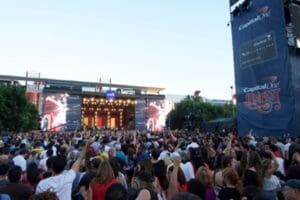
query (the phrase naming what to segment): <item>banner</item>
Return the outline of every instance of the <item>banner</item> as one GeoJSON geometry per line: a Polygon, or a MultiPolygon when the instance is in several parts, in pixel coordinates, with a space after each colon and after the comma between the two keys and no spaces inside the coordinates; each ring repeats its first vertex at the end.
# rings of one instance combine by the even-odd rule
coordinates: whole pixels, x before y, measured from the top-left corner
{"type": "Polygon", "coordinates": [[[135,106],[135,129],[138,130],[145,130],[146,113],[146,101],[144,100],[137,100],[137,102],[135,106]]]}
{"type": "Polygon", "coordinates": [[[280,136],[287,132],[292,133],[293,131],[294,100],[292,93],[290,79],[287,40],[283,9],[283,2],[280,0],[254,0],[250,1],[248,10],[239,9],[239,14],[232,17],[232,32],[234,56],[235,74],[235,82],[237,90],[237,112],[238,130],[241,136],[251,133],[258,135],[275,135],[280,136]]]}
{"type": "Polygon", "coordinates": [[[70,95],[66,93],[45,93],[44,96],[44,106],[41,124],[41,130],[45,131],[49,130],[50,131],[56,131],[75,130],[80,130],[81,108],[81,100],[79,96],[75,95],[70,95]]]}

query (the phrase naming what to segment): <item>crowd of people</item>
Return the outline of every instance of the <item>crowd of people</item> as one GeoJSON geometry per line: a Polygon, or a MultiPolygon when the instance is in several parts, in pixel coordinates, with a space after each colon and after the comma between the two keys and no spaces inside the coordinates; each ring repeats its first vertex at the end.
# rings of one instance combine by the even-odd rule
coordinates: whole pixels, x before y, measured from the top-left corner
{"type": "Polygon", "coordinates": [[[279,138],[271,137],[256,137],[252,135],[241,138],[232,132],[212,133],[201,133],[197,130],[193,131],[168,131],[157,133],[134,131],[103,130],[94,132],[42,132],[36,131],[29,133],[8,134],[0,136],[0,200],[135,200],[247,200],[275,200],[279,199],[292,200],[300,199],[300,138],[286,137],[279,138]]]}

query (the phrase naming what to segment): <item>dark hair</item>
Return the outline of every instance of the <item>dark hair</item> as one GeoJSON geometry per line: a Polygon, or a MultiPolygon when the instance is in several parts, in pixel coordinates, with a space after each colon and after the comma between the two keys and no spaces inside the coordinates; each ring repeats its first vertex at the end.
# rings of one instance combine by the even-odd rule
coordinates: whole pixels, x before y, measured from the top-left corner
{"type": "Polygon", "coordinates": [[[38,167],[36,163],[33,162],[29,164],[27,168],[27,175],[28,181],[32,184],[36,184],[40,181],[39,176],[39,172],[38,167]]]}
{"type": "Polygon", "coordinates": [[[22,171],[21,167],[17,166],[13,166],[9,171],[8,174],[8,178],[11,183],[15,183],[20,181],[22,173],[22,171]]]}
{"type": "Polygon", "coordinates": [[[53,161],[53,165],[52,165],[54,173],[56,174],[60,174],[64,170],[66,166],[66,162],[65,157],[61,156],[55,156],[53,161]]]}
{"type": "Polygon", "coordinates": [[[200,148],[189,148],[190,154],[190,158],[195,170],[198,170],[199,167],[204,166],[203,158],[202,157],[201,153],[202,153],[200,148]]]}
{"type": "Polygon", "coordinates": [[[121,168],[120,166],[119,159],[116,157],[114,157],[110,159],[109,162],[114,172],[115,177],[118,177],[118,174],[121,168]]]}
{"type": "Polygon", "coordinates": [[[202,198],[203,199],[205,199],[205,195],[206,191],[205,187],[199,180],[195,179],[191,179],[188,183],[188,192],[196,195],[202,198]]]}
{"type": "Polygon", "coordinates": [[[46,165],[48,169],[52,169],[53,168],[53,164],[55,157],[49,157],[46,162],[46,165]]]}
{"type": "Polygon", "coordinates": [[[9,165],[5,163],[1,164],[0,165],[0,175],[6,175],[7,174],[9,169],[9,165]]]}
{"type": "Polygon", "coordinates": [[[53,150],[52,149],[48,149],[46,153],[47,157],[51,157],[53,154],[53,150]]]}
{"type": "Polygon", "coordinates": [[[58,198],[55,192],[45,191],[47,192],[44,192],[37,194],[32,195],[29,200],[58,200],[58,198]]]}
{"type": "Polygon", "coordinates": [[[160,149],[156,148],[157,149],[153,149],[152,152],[152,157],[157,160],[159,158],[161,151],[160,153],[160,149]]]}
{"type": "Polygon", "coordinates": [[[105,193],[105,200],[126,200],[128,199],[127,194],[127,192],[125,188],[121,184],[117,183],[118,184],[113,184],[109,187],[105,193]]]}

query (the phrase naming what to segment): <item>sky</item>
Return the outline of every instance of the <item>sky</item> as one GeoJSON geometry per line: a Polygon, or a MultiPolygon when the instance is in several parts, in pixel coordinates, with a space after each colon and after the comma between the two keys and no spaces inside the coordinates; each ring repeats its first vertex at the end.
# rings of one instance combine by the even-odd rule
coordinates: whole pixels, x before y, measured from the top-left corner
{"type": "Polygon", "coordinates": [[[200,90],[203,97],[214,99],[231,99],[230,85],[234,85],[234,73],[232,49],[231,28],[227,26],[230,19],[228,0],[209,1],[199,0],[42,0],[0,0],[0,74],[25,76],[27,71],[40,73],[41,77],[48,78],[87,81],[112,80],[112,83],[147,86],[152,86],[165,88],[162,94],[192,95],[195,90],[200,90]]]}

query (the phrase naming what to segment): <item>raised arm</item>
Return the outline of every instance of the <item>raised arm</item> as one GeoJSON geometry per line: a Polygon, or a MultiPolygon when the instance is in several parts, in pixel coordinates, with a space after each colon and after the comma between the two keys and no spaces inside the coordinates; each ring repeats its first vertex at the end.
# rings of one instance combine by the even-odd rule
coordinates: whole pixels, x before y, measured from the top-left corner
{"type": "Polygon", "coordinates": [[[76,174],[79,171],[81,163],[85,156],[87,151],[88,146],[93,143],[94,140],[93,139],[89,139],[86,143],[86,144],[81,152],[79,157],[75,163],[73,164],[72,169],[76,174]]]}
{"type": "Polygon", "coordinates": [[[174,164],[173,166],[174,168],[171,174],[169,186],[168,190],[168,194],[167,199],[170,200],[174,197],[173,196],[177,194],[178,192],[177,187],[178,183],[177,178],[178,180],[178,172],[180,165],[181,161],[180,157],[176,157],[174,160],[174,164]]]}

